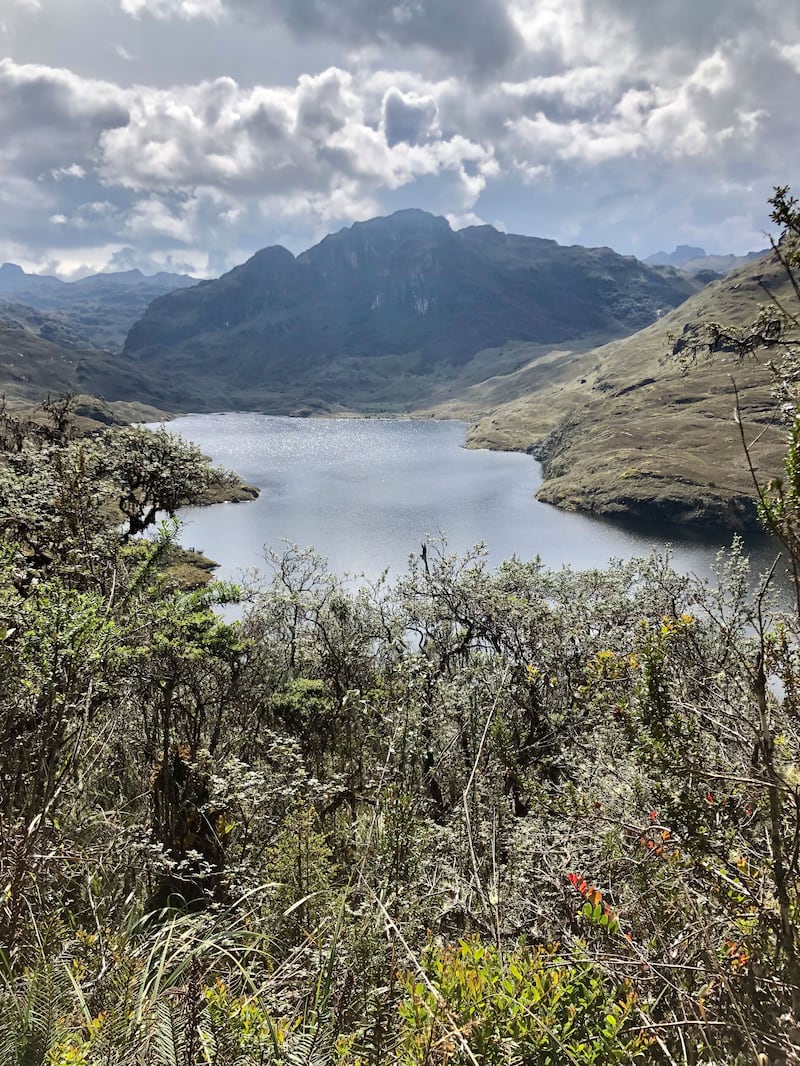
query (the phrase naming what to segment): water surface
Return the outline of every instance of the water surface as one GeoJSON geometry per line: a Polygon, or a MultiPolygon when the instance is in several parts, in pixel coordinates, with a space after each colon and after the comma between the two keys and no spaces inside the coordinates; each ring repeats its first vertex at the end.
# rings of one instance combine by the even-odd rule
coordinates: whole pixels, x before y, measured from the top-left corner
{"type": "MultiPolygon", "coordinates": [[[[527,455],[464,449],[465,425],[459,422],[376,419],[297,419],[248,413],[190,415],[173,421],[167,428],[198,444],[204,452],[262,490],[256,502],[183,509],[182,544],[199,548],[220,563],[218,577],[235,579],[251,567],[263,567],[265,546],[280,550],[288,542],[314,547],[328,558],[333,571],[377,577],[385,568],[396,574],[404,570],[409,556],[427,537],[445,533],[451,550],[462,552],[484,542],[492,565],[514,555],[526,560],[538,555],[550,568],[568,564],[578,569],[605,566],[610,559],[646,555],[671,541],[675,568],[707,575],[719,548],[730,544],[730,538],[681,535],[673,528],[643,532],[555,509],[534,499],[541,478],[539,464],[527,455]]],[[[755,566],[768,567],[777,553],[772,544],[760,538],[747,544],[755,566]]]]}

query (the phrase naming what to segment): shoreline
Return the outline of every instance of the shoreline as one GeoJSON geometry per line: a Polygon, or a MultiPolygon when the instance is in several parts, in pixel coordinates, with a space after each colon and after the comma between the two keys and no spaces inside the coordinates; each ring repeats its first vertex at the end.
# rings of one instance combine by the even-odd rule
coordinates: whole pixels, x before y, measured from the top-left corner
{"type": "MultiPolygon", "coordinates": [[[[463,447],[467,449],[526,454],[540,464],[541,482],[535,493],[537,500],[563,511],[582,514],[650,534],[656,531],[668,534],[694,530],[699,535],[712,533],[766,535],[757,516],[755,498],[736,490],[729,491],[678,476],[664,477],[645,471],[597,479],[597,483],[583,486],[571,476],[570,465],[558,466],[561,425],[531,441],[512,434],[500,444],[486,436],[485,427],[493,412],[475,412],[470,420],[466,411],[455,413],[426,410],[395,412],[331,411],[300,415],[294,411],[220,409],[216,411],[184,411],[170,413],[168,421],[195,415],[257,414],[294,419],[462,422],[465,428],[463,447]]],[[[240,482],[245,493],[237,499],[220,496],[206,501],[207,505],[224,502],[246,502],[258,495],[258,489],[240,482]]],[[[573,430],[580,427],[580,420],[576,420],[573,430]]]]}

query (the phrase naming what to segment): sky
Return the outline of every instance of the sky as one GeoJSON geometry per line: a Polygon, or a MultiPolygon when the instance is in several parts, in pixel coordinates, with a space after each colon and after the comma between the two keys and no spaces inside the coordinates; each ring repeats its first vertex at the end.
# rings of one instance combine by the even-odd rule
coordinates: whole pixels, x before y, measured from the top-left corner
{"type": "Polygon", "coordinates": [[[411,206],[446,216],[454,228],[487,223],[505,230],[644,256],[685,243],[724,253],[764,248],[770,224],[767,199],[775,185],[800,185],[800,3],[784,0],[0,0],[0,260],[69,278],[109,269],[173,270],[215,277],[266,245],[283,244],[296,254],[342,226],[411,206]]]}

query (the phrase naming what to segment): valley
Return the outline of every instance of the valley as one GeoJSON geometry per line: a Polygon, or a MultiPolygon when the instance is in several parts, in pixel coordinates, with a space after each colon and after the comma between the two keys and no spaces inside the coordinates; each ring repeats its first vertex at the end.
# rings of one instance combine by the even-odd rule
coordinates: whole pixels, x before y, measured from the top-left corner
{"type": "Polygon", "coordinates": [[[502,233],[486,225],[454,232],[445,220],[421,211],[405,211],[343,229],[297,257],[281,247],[266,248],[214,282],[166,274],[147,279],[135,271],[68,284],[0,268],[0,379],[11,407],[58,391],[102,398],[107,410],[152,420],[158,412],[247,410],[307,417],[349,414],[455,418],[469,422],[468,447],[530,452],[544,463],[539,499],[568,510],[659,525],[680,524],[757,531],[752,481],[734,416],[734,379],[756,474],[765,480],[779,470],[784,438],[774,423],[769,370],[754,360],[739,362],[724,353],[686,365],[675,342],[708,321],[746,322],[769,290],[784,296],[787,283],[771,257],[748,258],[729,275],[710,282],[668,264],[648,265],[602,248],[563,247],[551,241],[502,233]]]}

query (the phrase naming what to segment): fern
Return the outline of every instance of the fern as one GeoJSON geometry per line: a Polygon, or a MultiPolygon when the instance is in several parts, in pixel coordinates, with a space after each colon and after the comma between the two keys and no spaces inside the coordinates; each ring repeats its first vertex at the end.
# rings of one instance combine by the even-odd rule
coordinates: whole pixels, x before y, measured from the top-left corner
{"type": "Polygon", "coordinates": [[[75,1004],[71,994],[72,988],[67,969],[70,960],[61,957],[52,964],[40,959],[38,965],[16,980],[6,979],[0,994],[0,1062],[9,1066],[42,1066],[52,1048],[71,1034],[69,1020],[73,1013],[75,1004]]]}

